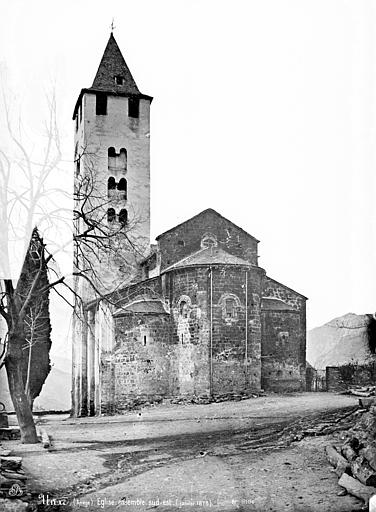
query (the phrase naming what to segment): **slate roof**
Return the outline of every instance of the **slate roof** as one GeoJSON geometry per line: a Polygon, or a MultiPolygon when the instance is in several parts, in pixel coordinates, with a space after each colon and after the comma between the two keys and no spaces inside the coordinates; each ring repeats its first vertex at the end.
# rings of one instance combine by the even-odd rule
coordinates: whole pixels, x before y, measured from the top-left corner
{"type": "Polygon", "coordinates": [[[281,286],[287,290],[296,294],[303,298],[303,299],[308,300],[308,298],[302,294],[291,288],[279,282],[272,278],[268,275],[267,278],[267,280],[272,282],[276,284],[281,286]]]}
{"type": "Polygon", "coordinates": [[[133,95],[139,95],[140,92],[134,79],[127,65],[116,41],[112,33],[111,33],[92,85],[92,88],[109,92],[121,92],[133,95]],[[123,85],[116,85],[115,80],[116,75],[123,77],[124,81],[123,85]]]}
{"type": "Polygon", "coordinates": [[[141,313],[146,314],[168,314],[168,312],[166,311],[164,303],[160,300],[150,299],[140,299],[132,302],[123,306],[115,311],[114,316],[121,316],[127,314],[141,313]]]}
{"type": "Polygon", "coordinates": [[[164,269],[162,273],[170,271],[175,269],[193,266],[213,265],[218,264],[225,265],[252,266],[249,262],[231,254],[218,247],[210,247],[208,248],[203,248],[196,252],[186,257],[165,269],[164,269]]]}
{"type": "Polygon", "coordinates": [[[141,93],[128,67],[117,43],[112,33],[111,33],[98,68],[95,78],[91,87],[82,89],[76,103],[73,114],[74,120],[83,95],[87,93],[106,92],[110,94],[121,96],[135,96],[152,101],[152,97],[141,93]],[[123,77],[124,81],[123,85],[117,85],[115,81],[116,76],[123,77]]]}

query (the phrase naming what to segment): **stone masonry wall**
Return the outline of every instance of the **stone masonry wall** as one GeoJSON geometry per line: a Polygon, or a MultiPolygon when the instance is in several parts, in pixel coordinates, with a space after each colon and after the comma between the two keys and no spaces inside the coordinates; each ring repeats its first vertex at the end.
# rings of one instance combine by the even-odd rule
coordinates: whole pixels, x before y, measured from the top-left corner
{"type": "MultiPolygon", "coordinates": [[[[167,273],[161,277],[139,284],[139,290],[158,291],[157,295],[165,303],[169,313],[140,314],[120,313],[115,318],[115,345],[108,360],[103,359],[102,394],[108,401],[108,408],[116,404],[115,410],[120,412],[135,404],[156,401],[171,397],[205,397],[211,395],[233,395],[252,392],[263,388],[276,391],[295,391],[305,389],[305,324],[302,320],[305,312],[305,302],[298,299],[287,289],[293,305],[282,311],[262,310],[262,296],[265,292],[265,271],[259,267],[248,267],[217,265],[183,268],[167,273]]],[[[137,286],[133,286],[130,295],[137,296],[137,286]]],[[[275,289],[282,295],[283,290],[280,284],[275,289]]]]}
{"type": "Polygon", "coordinates": [[[209,271],[205,268],[183,269],[167,276],[166,290],[171,304],[171,312],[173,316],[175,338],[177,343],[178,371],[178,393],[182,396],[208,396],[210,391],[209,370],[209,327],[207,285],[209,271]]]}
{"type": "MultiPolygon", "coordinates": [[[[80,168],[76,172],[75,184],[84,183],[83,176],[88,177],[93,188],[90,203],[85,204],[84,211],[91,212],[88,217],[95,216],[98,222],[107,222],[107,208],[114,208],[117,215],[124,207],[128,213],[128,226],[122,229],[117,217],[112,223],[113,229],[119,231],[118,235],[110,240],[112,248],[101,253],[98,260],[84,245],[83,249],[84,255],[79,262],[81,268],[87,269],[86,257],[90,262],[100,279],[94,279],[94,273],[88,273],[102,292],[107,293],[114,288],[114,283],[128,283],[138,272],[132,243],[136,247],[138,254],[145,254],[149,250],[150,238],[150,100],[140,99],[140,114],[138,119],[128,117],[128,97],[107,95],[107,115],[96,115],[96,94],[84,93],[82,100],[82,118],[75,133],[75,161],[79,160],[80,168]],[[127,151],[126,168],[117,170],[109,167],[108,150],[112,146],[117,154],[123,148],[127,151]],[[123,177],[127,182],[127,200],[108,193],[108,180],[111,176],[118,182],[123,177]]],[[[85,302],[95,298],[93,291],[82,278],[79,284],[79,295],[85,302]]],[[[76,224],[76,229],[81,233],[87,227],[82,220],[76,224]]],[[[76,206],[79,210],[84,203],[82,202],[76,206]]]]}
{"type": "Polygon", "coordinates": [[[374,385],[376,374],[376,368],[374,364],[366,365],[352,365],[350,364],[337,367],[331,366],[326,368],[326,390],[330,392],[341,392],[353,386],[369,386],[374,385]]]}
{"type": "Polygon", "coordinates": [[[120,412],[127,409],[131,406],[138,403],[158,401],[163,398],[177,395],[177,379],[176,344],[173,339],[171,318],[168,314],[126,314],[115,319],[116,342],[114,352],[114,373],[116,410],[120,412]]]}
{"type": "Polygon", "coordinates": [[[213,395],[232,393],[238,394],[260,389],[261,373],[261,335],[260,312],[260,282],[263,271],[257,268],[250,270],[227,267],[213,269],[212,283],[213,295],[212,305],[213,367],[213,395]],[[235,302],[235,313],[229,318],[225,303],[229,299],[235,302]]]}
{"type": "Polygon", "coordinates": [[[162,270],[200,249],[202,236],[208,233],[214,234],[217,239],[219,247],[234,255],[244,259],[248,261],[252,264],[257,265],[257,241],[245,232],[212,210],[206,210],[199,215],[157,238],[161,257],[161,268],[162,270]]]}
{"type": "Polygon", "coordinates": [[[305,382],[304,363],[301,359],[300,346],[300,338],[301,332],[300,319],[300,315],[298,311],[262,311],[262,329],[263,333],[262,354],[262,389],[279,392],[294,391],[305,390],[305,382]]]}
{"type": "Polygon", "coordinates": [[[286,310],[263,311],[262,317],[263,321],[262,335],[263,339],[262,385],[263,389],[280,392],[301,390],[305,389],[306,341],[306,298],[288,287],[266,276],[263,285],[263,297],[267,297],[279,299],[289,306],[292,311],[286,310]],[[285,345],[286,350],[282,349],[285,345]]]}

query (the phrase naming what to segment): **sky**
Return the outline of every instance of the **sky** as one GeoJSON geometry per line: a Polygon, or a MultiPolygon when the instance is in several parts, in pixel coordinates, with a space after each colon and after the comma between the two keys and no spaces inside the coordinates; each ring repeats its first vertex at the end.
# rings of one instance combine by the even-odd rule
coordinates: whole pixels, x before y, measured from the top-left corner
{"type": "Polygon", "coordinates": [[[0,23],[0,73],[10,101],[27,127],[29,140],[38,139],[46,114],[46,95],[55,88],[63,161],[55,182],[69,187],[73,176],[73,108],[81,88],[91,86],[110,33],[111,22],[114,17],[114,35],[141,92],[154,97],[151,109],[151,238],[205,209],[213,208],[260,240],[259,263],[269,275],[308,297],[307,312],[308,327],[313,328],[347,312],[370,313],[376,311],[375,174],[375,37],[376,13],[373,1],[303,0],[199,0],[81,1],[1,0],[2,12],[0,23]]]}

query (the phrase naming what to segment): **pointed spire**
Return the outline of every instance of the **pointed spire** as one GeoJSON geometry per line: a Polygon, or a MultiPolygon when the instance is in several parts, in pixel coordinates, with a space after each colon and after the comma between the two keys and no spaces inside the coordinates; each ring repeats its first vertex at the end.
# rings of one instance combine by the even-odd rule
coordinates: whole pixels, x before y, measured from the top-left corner
{"type": "Polygon", "coordinates": [[[93,83],[92,88],[97,90],[101,90],[111,92],[118,92],[137,95],[141,94],[131,73],[125,61],[112,32],[111,34],[106,47],[93,83]]]}

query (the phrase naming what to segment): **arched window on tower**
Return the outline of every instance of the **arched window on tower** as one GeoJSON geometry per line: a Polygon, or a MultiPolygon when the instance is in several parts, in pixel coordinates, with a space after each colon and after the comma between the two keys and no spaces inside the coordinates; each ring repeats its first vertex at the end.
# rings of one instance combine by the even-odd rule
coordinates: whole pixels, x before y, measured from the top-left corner
{"type": "Polygon", "coordinates": [[[108,150],[108,170],[110,171],[114,171],[116,168],[116,152],[114,147],[109,147],[108,150]]]}
{"type": "Polygon", "coordinates": [[[108,198],[113,197],[114,193],[114,191],[116,188],[116,182],[114,177],[109,177],[108,180],[108,198]]]}
{"type": "Polygon", "coordinates": [[[127,181],[125,178],[121,178],[117,186],[118,191],[120,191],[120,194],[119,194],[123,199],[127,199],[127,181]]]}
{"type": "Polygon", "coordinates": [[[119,223],[123,226],[127,225],[128,221],[128,213],[126,209],[121,209],[119,213],[119,223]]]}
{"type": "Polygon", "coordinates": [[[118,154],[113,146],[108,149],[108,169],[110,172],[117,171],[124,173],[127,169],[127,151],[125,148],[121,148],[118,154]]]}
{"type": "Polygon", "coordinates": [[[120,151],[118,159],[118,168],[123,171],[125,172],[127,169],[127,151],[125,148],[121,148],[120,151]]]}
{"type": "Polygon", "coordinates": [[[113,208],[109,208],[107,211],[107,220],[110,224],[111,223],[115,220],[116,214],[115,209],[113,208]]]}

